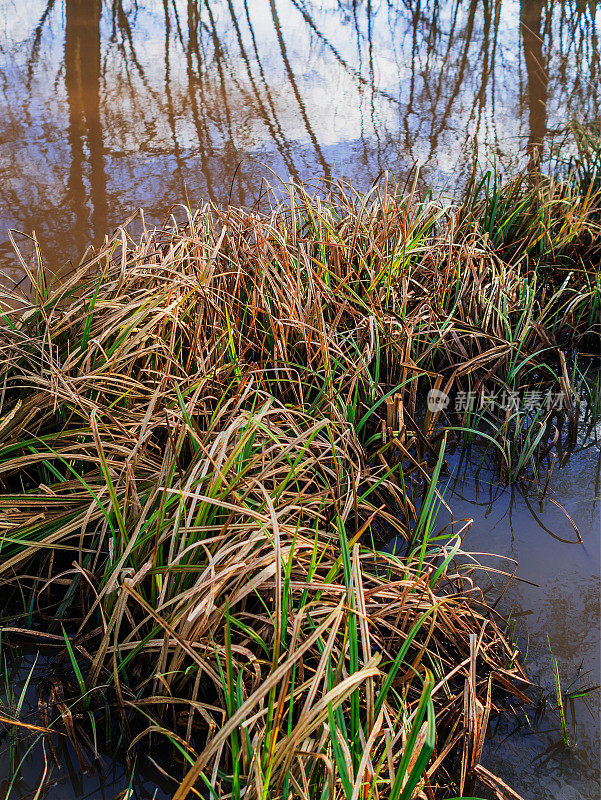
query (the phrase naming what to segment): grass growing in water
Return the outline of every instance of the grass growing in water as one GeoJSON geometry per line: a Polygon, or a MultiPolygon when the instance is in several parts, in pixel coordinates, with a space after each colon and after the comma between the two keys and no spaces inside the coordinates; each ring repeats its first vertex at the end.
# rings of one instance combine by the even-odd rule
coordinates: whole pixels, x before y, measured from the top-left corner
{"type": "Polygon", "coordinates": [[[402,195],[385,185],[365,196],[338,185],[324,199],[297,185],[266,214],[207,206],[134,242],[123,228],[70,276],[50,286],[39,264],[29,271],[36,299],[8,296],[3,313],[0,524],[3,580],[21,591],[25,628],[51,609],[73,670],[86,720],[108,711],[130,746],[167,741],[179,760],[174,796],[318,798],[438,798],[473,792],[478,778],[502,793],[504,786],[479,765],[489,715],[494,707],[493,685],[518,692],[514,681],[524,676],[471,577],[454,567],[464,528],[433,536],[445,435],[477,435],[489,442],[507,482],[537,474],[564,426],[572,438],[580,416],[573,352],[592,350],[599,332],[599,195],[568,178],[501,184],[488,177],[459,208],[402,195]],[[486,392],[563,391],[566,407],[528,417],[519,409],[476,408],[458,420],[423,405],[427,390],[486,392]],[[378,552],[377,544],[395,536],[398,555],[378,552]],[[96,685],[110,686],[101,703],[93,698],[96,685]]]}

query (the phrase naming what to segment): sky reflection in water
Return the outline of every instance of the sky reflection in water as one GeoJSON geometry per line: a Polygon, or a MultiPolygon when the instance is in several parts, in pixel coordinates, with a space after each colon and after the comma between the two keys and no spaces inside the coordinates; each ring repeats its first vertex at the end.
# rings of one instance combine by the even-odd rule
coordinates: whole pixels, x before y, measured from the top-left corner
{"type": "Polygon", "coordinates": [[[159,220],[173,203],[206,199],[252,205],[264,178],[317,180],[342,175],[366,189],[384,169],[403,182],[417,161],[422,165],[422,182],[453,188],[465,181],[475,160],[504,167],[523,157],[528,149],[563,129],[570,118],[590,119],[600,103],[599,56],[595,2],[543,0],[334,1],[280,0],[175,0],[166,3],[119,0],[4,0],[0,22],[0,267],[19,273],[7,235],[7,227],[39,235],[51,271],[69,258],[77,259],[91,240],[97,242],[140,205],[159,220]]]}

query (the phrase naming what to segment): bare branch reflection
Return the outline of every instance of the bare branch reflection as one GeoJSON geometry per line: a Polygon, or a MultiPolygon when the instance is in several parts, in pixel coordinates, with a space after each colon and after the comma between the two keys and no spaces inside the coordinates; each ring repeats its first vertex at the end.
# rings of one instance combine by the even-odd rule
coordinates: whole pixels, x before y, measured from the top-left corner
{"type": "Polygon", "coordinates": [[[7,226],[37,231],[52,263],[77,254],[141,204],[160,217],[176,201],[203,199],[253,204],[267,167],[284,178],[323,180],[341,172],[365,188],[385,169],[403,181],[416,161],[422,162],[423,180],[459,186],[466,181],[476,160],[502,163],[531,152],[534,156],[570,118],[593,119],[600,101],[597,4],[591,0],[522,0],[517,6],[504,0],[395,0],[328,3],[312,0],[168,0],[159,3],[129,0],[33,0],[26,6],[10,0],[5,16],[9,36],[0,45],[0,143],[10,143],[14,158],[0,160],[0,259],[11,259],[4,239],[7,226]]]}

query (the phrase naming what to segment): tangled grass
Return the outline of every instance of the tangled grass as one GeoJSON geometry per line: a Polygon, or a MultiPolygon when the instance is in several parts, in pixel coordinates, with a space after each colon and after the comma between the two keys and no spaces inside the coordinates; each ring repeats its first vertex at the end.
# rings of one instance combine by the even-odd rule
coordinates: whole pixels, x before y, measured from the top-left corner
{"type": "MultiPolygon", "coordinates": [[[[0,581],[17,591],[32,636],[37,618],[45,618],[46,636],[63,642],[78,688],[71,698],[82,718],[65,722],[64,702],[53,705],[78,753],[100,719],[113,720],[133,751],[142,741],[159,769],[174,780],[174,800],[192,795],[216,798],[439,798],[470,794],[481,780],[502,797],[517,796],[479,762],[497,690],[519,694],[523,672],[495,614],[486,604],[470,571],[455,564],[469,520],[436,533],[437,482],[450,436],[481,437],[490,445],[506,482],[538,476],[553,444],[573,437],[581,411],[580,381],[598,341],[600,297],[600,195],[568,178],[482,183],[457,207],[380,187],[366,196],[337,185],[325,199],[297,185],[267,213],[206,206],[156,230],[143,229],[137,241],[123,227],[73,272],[48,288],[41,262],[23,263],[34,287],[33,298],[6,291],[0,334],[0,481],[0,581]],[[545,392],[562,391],[565,406],[528,415],[519,408],[466,410],[461,419],[423,404],[427,390],[545,392]],[[381,552],[382,541],[396,540],[394,552],[381,552]],[[175,761],[160,757],[166,742],[175,761]]],[[[3,637],[25,634],[16,611],[3,637]]]]}

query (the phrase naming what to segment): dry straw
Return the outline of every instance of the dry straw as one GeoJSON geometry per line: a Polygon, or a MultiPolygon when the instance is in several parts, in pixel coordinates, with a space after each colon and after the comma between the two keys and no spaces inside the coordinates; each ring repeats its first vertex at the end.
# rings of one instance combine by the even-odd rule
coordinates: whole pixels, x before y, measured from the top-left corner
{"type": "Polygon", "coordinates": [[[48,289],[40,264],[27,265],[35,298],[6,293],[1,332],[0,502],[1,580],[65,623],[69,656],[87,714],[64,729],[80,751],[90,719],[110,713],[128,735],[132,753],[142,741],[180,799],[192,795],[219,798],[439,798],[472,792],[480,779],[503,797],[516,796],[480,764],[484,735],[499,690],[520,694],[522,673],[494,615],[468,572],[455,563],[467,523],[434,537],[446,428],[480,436],[492,449],[507,481],[537,475],[555,430],[548,419],[465,417],[457,421],[422,408],[425,389],[563,387],[570,401],[563,414],[573,429],[579,421],[575,379],[584,370],[565,348],[589,349],[599,330],[599,194],[576,183],[572,172],[567,178],[474,186],[460,207],[403,195],[385,184],[367,196],[333,185],[325,198],[293,185],[288,197],[261,214],[206,206],[134,241],[125,227],[80,266],[48,289]],[[177,762],[168,766],[158,745],[167,741],[177,762]],[[377,549],[384,540],[396,540],[396,555],[377,549]]]}

